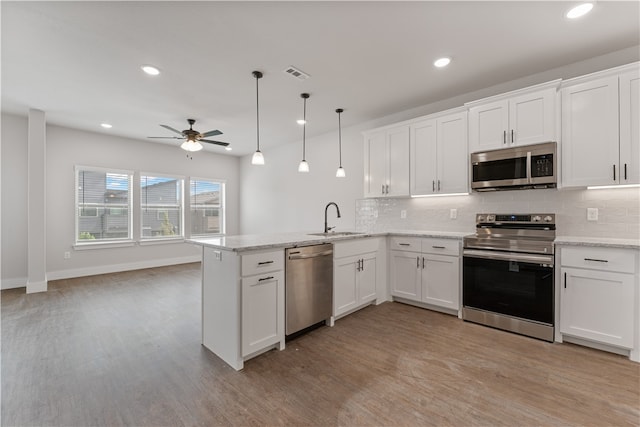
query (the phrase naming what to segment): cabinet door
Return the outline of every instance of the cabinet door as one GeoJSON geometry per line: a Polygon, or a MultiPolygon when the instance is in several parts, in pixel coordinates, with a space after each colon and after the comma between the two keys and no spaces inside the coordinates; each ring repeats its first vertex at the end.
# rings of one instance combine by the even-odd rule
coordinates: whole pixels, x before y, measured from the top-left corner
{"type": "Polygon", "coordinates": [[[467,112],[462,112],[437,119],[437,152],[438,164],[437,166],[438,176],[436,180],[436,190],[442,193],[464,193],[468,192],[469,181],[468,180],[469,158],[467,143],[468,136],[467,131],[467,112]]]}
{"type": "Polygon", "coordinates": [[[242,278],[242,353],[243,357],[280,341],[284,338],[284,275],[282,271],[242,278]]]}
{"type": "Polygon", "coordinates": [[[506,147],[506,133],[508,126],[508,100],[502,100],[470,108],[469,113],[469,152],[473,152],[496,149],[506,147]]]}
{"type": "Polygon", "coordinates": [[[619,182],[620,170],[619,166],[618,111],[618,76],[613,76],[579,84],[562,89],[562,180],[563,186],[611,185],[619,182]],[[614,167],[616,171],[614,180],[614,167]]]}
{"type": "Polygon", "coordinates": [[[377,274],[376,273],[376,258],[375,254],[368,254],[362,258],[360,270],[358,276],[358,300],[359,304],[367,303],[376,299],[377,274]]]}
{"type": "Polygon", "coordinates": [[[521,95],[513,98],[509,100],[509,128],[507,132],[507,145],[523,145],[543,142],[556,141],[555,134],[555,111],[556,89],[548,89],[543,91],[521,95]]]}
{"type": "Polygon", "coordinates": [[[409,143],[409,125],[388,130],[387,134],[388,148],[388,167],[387,172],[388,196],[405,196],[409,195],[409,160],[410,156],[409,143]]]}
{"type": "Polygon", "coordinates": [[[453,256],[424,255],[424,268],[422,272],[422,300],[423,302],[450,309],[458,310],[460,305],[459,296],[459,284],[460,280],[459,267],[459,257],[453,256]]]}
{"type": "Polygon", "coordinates": [[[334,259],[334,293],[333,310],[334,316],[338,316],[354,308],[358,305],[358,297],[357,286],[358,274],[357,267],[358,257],[348,257],[346,258],[334,259]]]}
{"type": "Polygon", "coordinates": [[[365,179],[365,197],[380,197],[384,195],[385,184],[387,184],[386,175],[387,162],[388,158],[387,151],[386,132],[383,131],[365,136],[365,179]]]}
{"type": "Polygon", "coordinates": [[[421,276],[421,261],[419,253],[399,251],[391,251],[391,294],[394,296],[405,298],[417,301],[421,301],[421,286],[420,282],[421,276]]]}
{"type": "Polygon", "coordinates": [[[640,117],[640,72],[638,70],[620,75],[619,81],[620,87],[620,152],[621,184],[636,184],[640,183],[640,133],[639,129],[640,117]]]}
{"type": "Polygon", "coordinates": [[[634,319],[634,287],[633,275],[629,274],[606,272],[582,269],[562,268],[560,323],[560,329],[561,333],[629,349],[633,347],[634,319]]]}
{"type": "Polygon", "coordinates": [[[432,194],[436,192],[437,155],[437,124],[436,120],[428,120],[413,124],[410,127],[410,177],[411,195],[421,195],[432,194]]]}

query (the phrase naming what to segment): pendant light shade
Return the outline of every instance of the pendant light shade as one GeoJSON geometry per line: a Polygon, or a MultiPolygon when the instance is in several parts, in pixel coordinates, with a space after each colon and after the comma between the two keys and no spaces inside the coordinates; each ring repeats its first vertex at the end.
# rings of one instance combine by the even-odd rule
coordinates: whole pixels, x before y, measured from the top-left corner
{"type": "Polygon", "coordinates": [[[260,150],[259,141],[259,91],[258,80],[264,76],[260,71],[253,71],[252,74],[256,81],[256,138],[257,148],[254,154],[253,154],[251,163],[254,165],[265,165],[264,157],[260,150]]]}
{"type": "Polygon", "coordinates": [[[347,177],[344,169],[342,165],[341,152],[341,114],[344,110],[341,108],[339,108],[335,110],[338,114],[338,118],[339,140],[339,168],[338,168],[336,173],[336,177],[341,178],[347,177]]]}
{"type": "Polygon", "coordinates": [[[303,93],[300,95],[303,100],[303,151],[302,160],[299,165],[298,172],[305,173],[309,173],[309,166],[306,160],[306,105],[307,99],[311,96],[307,93],[303,93]]]}
{"type": "Polygon", "coordinates": [[[195,140],[191,139],[187,139],[181,144],[181,148],[186,151],[190,152],[194,152],[199,151],[203,149],[203,147],[201,143],[195,140]]]}

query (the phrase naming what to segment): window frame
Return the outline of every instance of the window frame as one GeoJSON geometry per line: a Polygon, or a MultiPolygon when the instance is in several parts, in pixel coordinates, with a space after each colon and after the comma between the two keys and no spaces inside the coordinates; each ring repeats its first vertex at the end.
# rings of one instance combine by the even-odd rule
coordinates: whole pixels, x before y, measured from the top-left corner
{"type": "MultiPolygon", "coordinates": [[[[189,196],[189,238],[216,237],[226,235],[226,190],[227,180],[225,179],[207,178],[194,176],[190,176],[188,184],[189,196]],[[192,181],[205,181],[220,185],[220,200],[219,207],[215,207],[219,211],[220,233],[193,233],[193,225],[191,221],[193,208],[191,203],[192,197],[191,190],[192,192],[192,181]]],[[[203,212],[203,217],[206,217],[204,210],[203,212]]]]}
{"type": "Polygon", "coordinates": [[[139,209],[138,213],[139,219],[139,224],[140,228],[138,237],[140,244],[147,244],[150,242],[155,242],[179,240],[182,241],[186,238],[185,209],[185,187],[186,177],[179,175],[175,175],[164,173],[160,173],[141,171],[138,173],[139,179],[138,178],[139,203],[139,209]],[[179,217],[180,215],[180,233],[172,236],[148,237],[144,236],[144,215],[143,213],[145,204],[143,202],[142,182],[144,176],[148,176],[156,178],[165,178],[179,180],[180,196],[179,217]]]}
{"type": "Polygon", "coordinates": [[[133,188],[135,172],[131,170],[79,165],[75,165],[74,168],[74,235],[74,243],[73,247],[76,249],[83,249],[91,247],[105,247],[112,246],[116,247],[129,246],[134,244],[133,231],[133,188]],[[80,216],[81,209],[79,197],[80,173],[85,171],[98,173],[126,175],[128,180],[127,197],[127,237],[121,238],[95,239],[79,239],[80,232],[79,228],[80,224],[80,218],[94,218],[99,217],[97,206],[95,216],[80,216]]]}

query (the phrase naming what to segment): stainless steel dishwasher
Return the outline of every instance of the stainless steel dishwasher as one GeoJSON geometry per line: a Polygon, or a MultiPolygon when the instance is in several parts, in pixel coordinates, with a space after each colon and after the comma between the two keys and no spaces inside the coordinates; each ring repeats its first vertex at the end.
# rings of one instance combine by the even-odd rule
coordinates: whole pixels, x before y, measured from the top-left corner
{"type": "Polygon", "coordinates": [[[290,335],[330,318],[332,314],[333,296],[333,244],[323,244],[303,247],[289,248],[285,250],[285,258],[286,262],[285,271],[285,312],[286,322],[285,335],[290,335]]]}

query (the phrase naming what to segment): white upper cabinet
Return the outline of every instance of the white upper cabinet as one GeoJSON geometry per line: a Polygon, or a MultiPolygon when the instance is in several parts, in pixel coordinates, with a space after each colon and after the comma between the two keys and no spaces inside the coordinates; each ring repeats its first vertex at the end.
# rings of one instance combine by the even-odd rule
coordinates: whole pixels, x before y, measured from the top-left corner
{"type": "Polygon", "coordinates": [[[629,66],[570,80],[562,88],[562,186],[567,187],[576,187],[640,183],[639,163],[640,159],[638,133],[638,124],[640,112],[638,105],[640,95],[639,88],[638,65],[629,66]]]}
{"type": "Polygon", "coordinates": [[[517,145],[525,145],[544,142],[556,141],[555,123],[557,88],[559,81],[556,81],[533,87],[466,104],[469,108],[469,153],[504,148],[517,145]]]}
{"type": "Polygon", "coordinates": [[[409,196],[409,125],[404,125],[372,132],[365,134],[365,175],[364,179],[365,189],[365,197],[384,197],[409,196]]]}
{"type": "Polygon", "coordinates": [[[424,195],[468,192],[467,128],[467,114],[465,110],[459,112],[437,117],[427,118],[410,125],[410,166],[411,174],[410,181],[411,195],[424,195]]]}

